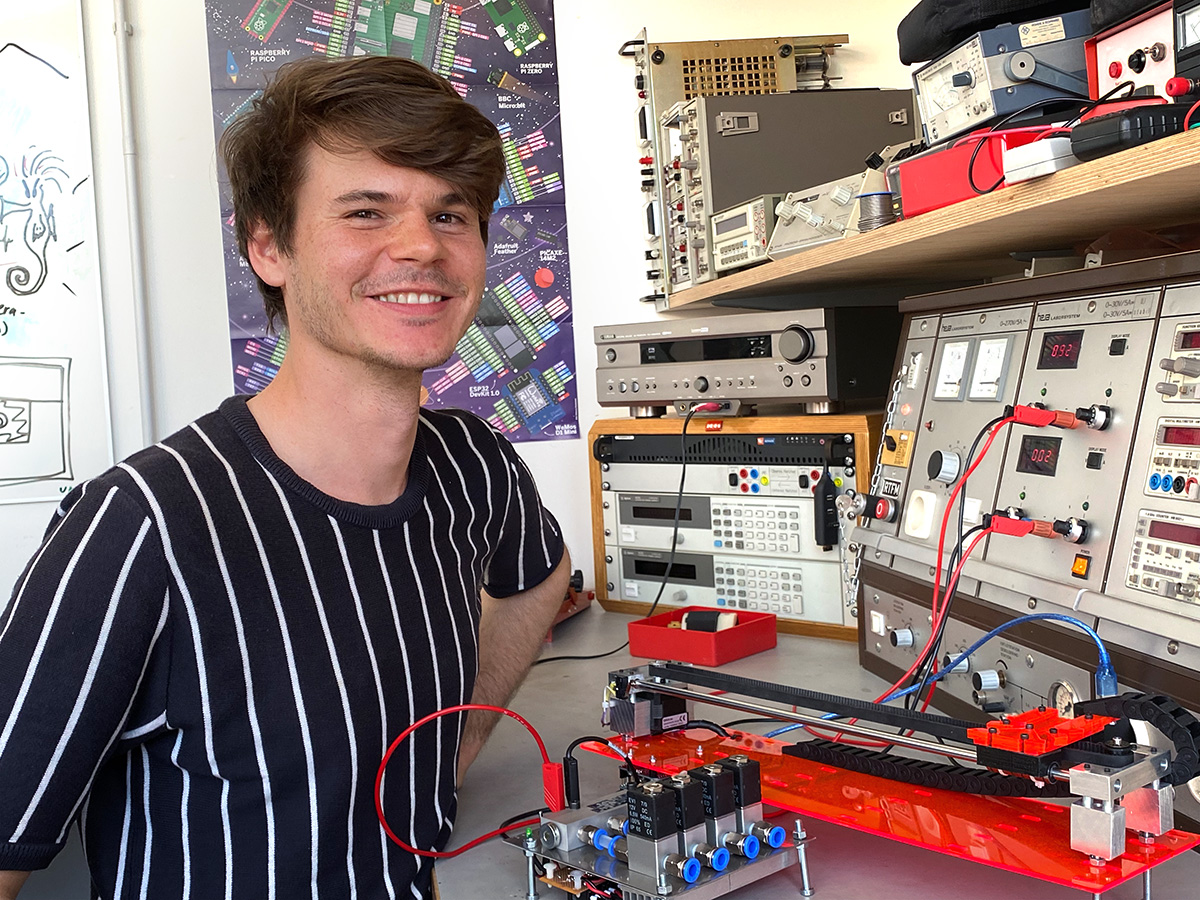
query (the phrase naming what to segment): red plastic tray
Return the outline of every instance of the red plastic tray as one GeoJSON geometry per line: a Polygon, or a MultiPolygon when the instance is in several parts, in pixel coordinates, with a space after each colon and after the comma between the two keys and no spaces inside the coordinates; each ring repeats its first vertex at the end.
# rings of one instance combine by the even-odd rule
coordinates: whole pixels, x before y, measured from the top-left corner
{"type": "MultiPolygon", "coordinates": [[[[708,731],[697,729],[627,742],[614,738],[615,745],[625,747],[640,767],[669,774],[696,767],[734,753],[745,753],[761,763],[763,800],[772,805],[887,838],[1082,891],[1101,892],[1140,876],[1143,872],[1200,844],[1200,836],[1174,830],[1146,844],[1128,831],[1126,853],[1102,866],[1092,865],[1089,858],[1070,848],[1070,807],[1041,800],[993,797],[923,788],[783,755],[784,742],[736,732],[730,740],[712,736],[708,731]]],[[[611,756],[611,749],[591,742],[586,748],[611,756]]]]}
{"type": "Polygon", "coordinates": [[[679,627],[670,627],[670,622],[679,623],[684,614],[691,611],[714,611],[708,607],[691,606],[676,609],[647,618],[633,621],[628,624],[629,648],[631,655],[655,659],[675,660],[711,667],[720,665],[777,646],[776,615],[737,610],[738,624],[722,631],[712,632],[685,630],[679,627]]]}

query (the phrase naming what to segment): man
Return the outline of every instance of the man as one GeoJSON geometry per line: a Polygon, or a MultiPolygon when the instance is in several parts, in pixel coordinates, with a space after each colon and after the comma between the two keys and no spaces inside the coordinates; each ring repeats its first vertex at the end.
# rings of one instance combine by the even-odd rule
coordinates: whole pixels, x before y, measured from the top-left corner
{"type": "MultiPolygon", "coordinates": [[[[333,62],[315,59],[286,66],[252,109],[225,133],[221,150],[233,189],[239,244],[259,279],[270,316],[285,320],[290,348],[273,384],[248,401],[240,397],[68,494],[0,620],[0,866],[0,899],[14,896],[29,869],[47,866],[77,818],[99,896],[244,900],[424,897],[429,893],[431,864],[388,843],[374,815],[375,770],[390,740],[419,716],[466,701],[504,703],[521,680],[565,591],[567,562],[559,531],[512,446],[468,413],[420,411],[421,370],[445,361],[475,314],[484,285],[486,225],[504,171],[497,130],[444,81],[406,59],[362,58],[333,62]]],[[[385,810],[392,829],[417,848],[443,848],[454,822],[456,778],[481,748],[492,720],[446,716],[420,730],[394,757],[383,786],[385,810]]]]}

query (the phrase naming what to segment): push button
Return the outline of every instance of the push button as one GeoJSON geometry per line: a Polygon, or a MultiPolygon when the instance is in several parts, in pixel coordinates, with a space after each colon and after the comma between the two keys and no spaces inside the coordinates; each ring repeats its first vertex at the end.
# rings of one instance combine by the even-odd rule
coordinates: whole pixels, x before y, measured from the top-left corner
{"type": "Polygon", "coordinates": [[[1076,554],[1071,569],[1072,576],[1082,579],[1087,579],[1090,567],[1091,558],[1081,554],[1076,554]]]}
{"type": "Polygon", "coordinates": [[[1087,456],[1086,466],[1088,469],[1099,470],[1102,468],[1103,460],[1104,455],[1102,451],[1090,451],[1087,456]]]}
{"type": "Polygon", "coordinates": [[[1119,356],[1124,355],[1127,345],[1127,339],[1123,338],[1115,338],[1110,342],[1109,349],[1109,356],[1119,356]]]}

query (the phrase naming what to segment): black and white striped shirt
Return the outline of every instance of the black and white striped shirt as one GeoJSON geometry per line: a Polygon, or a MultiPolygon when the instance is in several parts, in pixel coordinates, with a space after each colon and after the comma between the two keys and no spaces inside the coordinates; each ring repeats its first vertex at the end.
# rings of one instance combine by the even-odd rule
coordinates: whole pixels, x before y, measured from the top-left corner
{"type": "MultiPolygon", "coordinates": [[[[470,700],[476,671],[481,588],[500,598],[535,586],[555,568],[563,552],[559,530],[513,447],[482,421],[462,412],[422,412],[405,494],[389,506],[369,507],[336,500],[305,482],[272,452],[242,398],[232,398],[211,414],[69,493],[0,620],[0,870],[44,868],[63,845],[72,822],[79,819],[95,888],[103,898],[282,900],[418,898],[428,891],[430,866],[390,844],[376,820],[373,797],[375,772],[387,744],[411,721],[438,709],[470,700]]],[[[416,847],[442,848],[449,837],[455,812],[455,768],[462,716],[447,716],[421,730],[394,754],[384,786],[385,809],[392,829],[416,847]]]]}

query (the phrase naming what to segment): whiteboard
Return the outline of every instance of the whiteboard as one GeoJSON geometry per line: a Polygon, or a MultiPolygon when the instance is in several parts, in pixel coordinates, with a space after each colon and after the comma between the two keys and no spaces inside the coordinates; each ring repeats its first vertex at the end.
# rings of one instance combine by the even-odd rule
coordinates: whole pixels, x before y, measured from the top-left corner
{"type": "Polygon", "coordinates": [[[0,141],[0,504],[54,500],[76,482],[109,468],[113,458],[101,297],[80,0],[40,0],[27,4],[4,3],[0,10],[0,141]]]}

